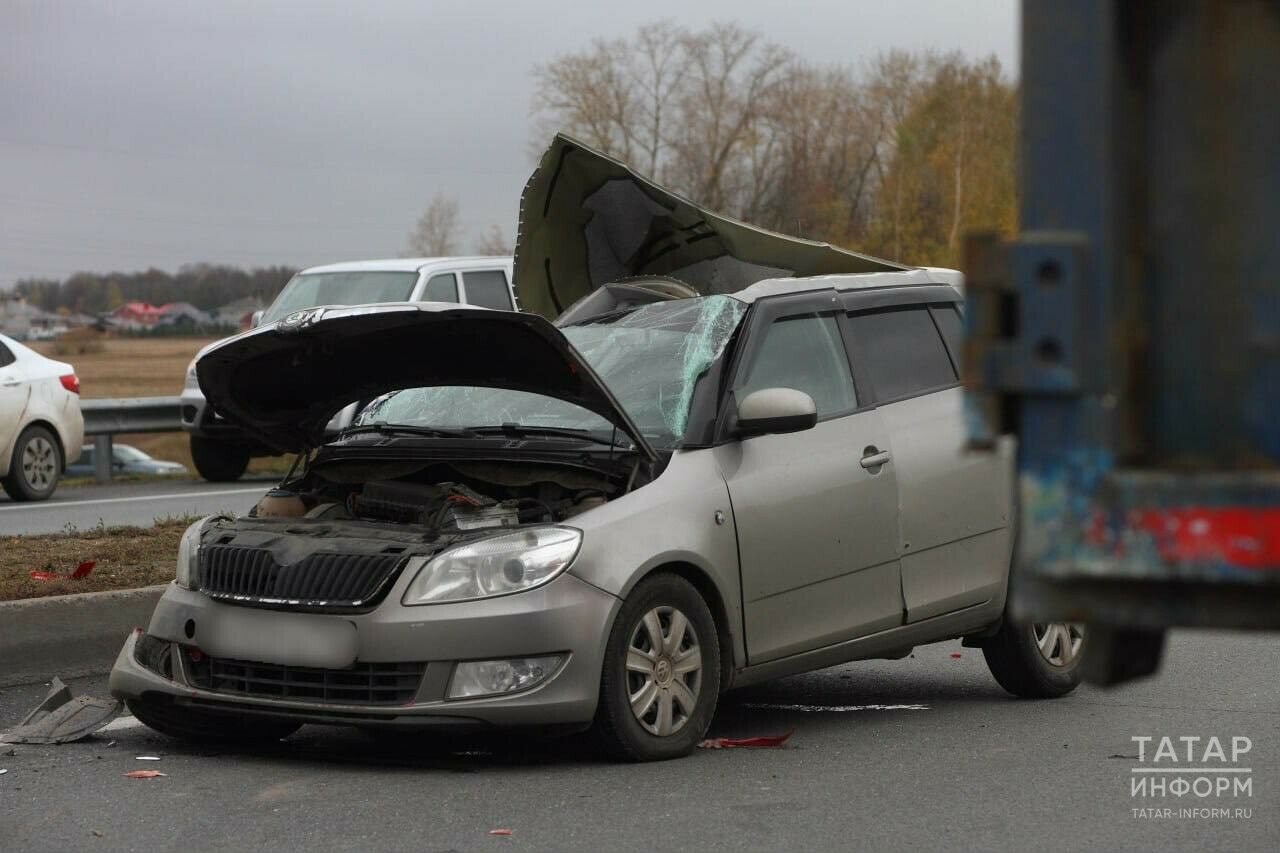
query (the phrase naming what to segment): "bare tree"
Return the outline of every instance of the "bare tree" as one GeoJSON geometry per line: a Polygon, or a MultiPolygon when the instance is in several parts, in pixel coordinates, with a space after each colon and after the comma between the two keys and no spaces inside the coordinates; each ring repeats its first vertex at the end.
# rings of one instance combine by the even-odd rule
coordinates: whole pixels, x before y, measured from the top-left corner
{"type": "Polygon", "coordinates": [[[492,223],[480,236],[476,244],[476,253],[480,255],[493,256],[505,256],[513,254],[513,246],[500,226],[492,223]]]}
{"type": "Polygon", "coordinates": [[[411,255],[422,256],[444,256],[456,254],[460,234],[459,207],[457,201],[452,197],[437,192],[409,236],[408,250],[411,255]]]}

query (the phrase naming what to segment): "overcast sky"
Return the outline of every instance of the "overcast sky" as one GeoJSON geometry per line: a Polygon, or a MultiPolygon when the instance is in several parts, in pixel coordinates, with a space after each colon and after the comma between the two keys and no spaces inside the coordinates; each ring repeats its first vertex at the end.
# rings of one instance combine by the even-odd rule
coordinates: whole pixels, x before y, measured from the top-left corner
{"type": "Polygon", "coordinates": [[[959,49],[976,56],[994,52],[1013,73],[1017,67],[1017,3],[1013,0],[832,0],[801,2],[560,0],[556,2],[260,2],[0,0],[0,288],[28,276],[63,277],[77,270],[175,269],[185,262],[307,265],[402,254],[410,228],[435,191],[459,198],[469,243],[491,222],[513,234],[519,193],[530,171],[530,67],[596,38],[628,35],[640,24],[667,17],[694,29],[714,20],[735,20],[814,60],[856,64],[889,47],[959,49]]]}

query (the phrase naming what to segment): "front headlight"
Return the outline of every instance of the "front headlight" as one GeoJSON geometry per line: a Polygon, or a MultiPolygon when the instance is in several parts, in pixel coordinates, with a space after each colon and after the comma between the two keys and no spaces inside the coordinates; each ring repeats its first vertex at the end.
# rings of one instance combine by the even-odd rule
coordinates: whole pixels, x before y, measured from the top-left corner
{"type": "Polygon", "coordinates": [[[200,542],[200,533],[206,519],[202,519],[189,526],[182,536],[179,544],[176,568],[176,581],[178,585],[188,589],[195,589],[196,567],[200,542]]]}
{"type": "Polygon", "coordinates": [[[461,545],[430,558],[420,557],[410,561],[408,569],[418,571],[402,599],[404,605],[419,605],[485,598],[528,590],[549,582],[569,566],[578,552],[582,536],[580,531],[569,527],[544,526],[529,528],[461,545]]]}

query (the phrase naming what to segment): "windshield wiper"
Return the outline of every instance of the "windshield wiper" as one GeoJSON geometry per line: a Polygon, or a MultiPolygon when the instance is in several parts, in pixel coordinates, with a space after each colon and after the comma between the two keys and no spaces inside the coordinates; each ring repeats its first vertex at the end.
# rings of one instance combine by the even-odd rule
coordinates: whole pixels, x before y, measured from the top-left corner
{"type": "Polygon", "coordinates": [[[340,439],[359,434],[372,432],[387,435],[410,435],[432,437],[459,438],[475,438],[477,434],[474,430],[382,423],[370,423],[372,424],[354,425],[340,431],[336,437],[340,439]]]}
{"type": "Polygon", "coordinates": [[[633,450],[632,444],[628,441],[600,437],[585,429],[543,426],[529,426],[513,423],[507,423],[499,426],[476,426],[467,428],[473,435],[506,435],[514,437],[559,437],[581,440],[619,449],[633,450]]]}

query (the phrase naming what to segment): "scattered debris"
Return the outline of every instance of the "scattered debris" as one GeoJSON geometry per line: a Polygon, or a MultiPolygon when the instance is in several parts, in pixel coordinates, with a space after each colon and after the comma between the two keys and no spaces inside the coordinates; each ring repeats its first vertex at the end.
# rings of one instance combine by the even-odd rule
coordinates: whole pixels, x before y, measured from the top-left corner
{"type": "Polygon", "coordinates": [[[950,655],[951,658],[956,659],[960,659],[963,655],[959,652],[952,652],[950,655]]]}
{"type": "Polygon", "coordinates": [[[151,779],[159,777],[167,777],[165,773],[153,770],[136,770],[124,774],[124,777],[136,779],[151,779]]]}
{"type": "Polygon", "coordinates": [[[0,775],[3,775],[9,773],[8,769],[0,769],[0,775]]]}
{"type": "Polygon", "coordinates": [[[47,581],[64,579],[79,580],[88,576],[92,572],[97,562],[93,560],[88,560],[80,563],[75,570],[68,575],[63,575],[55,572],[45,571],[31,571],[30,576],[35,579],[47,581]]]}
{"type": "Polygon", "coordinates": [[[96,837],[101,838],[105,835],[100,831],[95,829],[91,831],[92,835],[96,837]]]}
{"type": "Polygon", "coordinates": [[[722,737],[705,739],[698,744],[698,748],[709,749],[738,748],[766,748],[779,747],[786,743],[794,733],[794,729],[780,735],[775,735],[738,738],[728,738],[722,737]]]}
{"type": "Polygon", "coordinates": [[[56,676],[51,681],[51,690],[42,702],[16,726],[0,735],[0,742],[43,744],[58,744],[76,741],[89,736],[108,723],[117,713],[120,705],[118,701],[85,696],[73,697],[69,688],[56,676]]]}
{"type": "Polygon", "coordinates": [[[852,712],[908,710],[916,711],[929,710],[930,706],[922,704],[876,704],[854,705],[819,705],[797,704],[757,703],[745,703],[741,706],[746,709],[773,711],[789,711],[811,713],[847,713],[852,712]]]}
{"type": "Polygon", "coordinates": [[[144,761],[157,761],[161,760],[161,756],[143,755],[135,756],[135,760],[144,761]]]}
{"type": "Polygon", "coordinates": [[[503,828],[490,829],[488,834],[494,836],[510,836],[513,834],[511,829],[503,828]]]}
{"type": "Polygon", "coordinates": [[[1119,754],[1109,754],[1107,759],[1119,759],[1138,760],[1139,756],[1136,754],[1131,755],[1119,754]]]}

